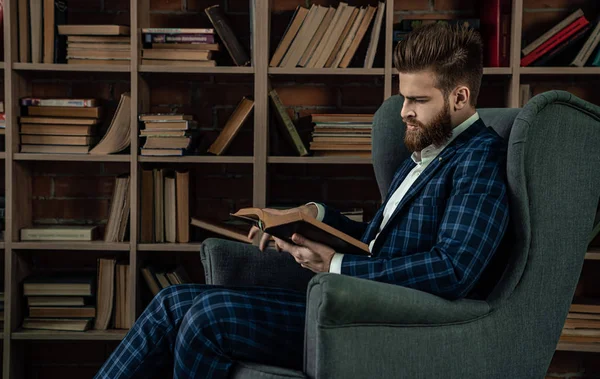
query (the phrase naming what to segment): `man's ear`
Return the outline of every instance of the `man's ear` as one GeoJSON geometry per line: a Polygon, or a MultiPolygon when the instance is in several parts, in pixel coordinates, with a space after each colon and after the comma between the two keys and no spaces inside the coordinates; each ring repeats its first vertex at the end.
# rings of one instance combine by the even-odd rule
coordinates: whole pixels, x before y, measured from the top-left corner
{"type": "Polygon", "coordinates": [[[452,97],[453,103],[453,107],[455,111],[461,110],[469,105],[470,91],[468,87],[464,86],[460,86],[455,89],[452,97]]]}

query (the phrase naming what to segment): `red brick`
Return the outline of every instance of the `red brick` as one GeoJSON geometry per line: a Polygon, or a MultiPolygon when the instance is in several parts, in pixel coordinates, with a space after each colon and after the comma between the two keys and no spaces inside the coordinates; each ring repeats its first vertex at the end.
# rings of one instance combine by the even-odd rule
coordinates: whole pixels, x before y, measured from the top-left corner
{"type": "Polygon", "coordinates": [[[198,190],[196,194],[199,198],[224,198],[228,199],[235,198],[252,198],[252,178],[214,178],[206,179],[199,177],[195,178],[198,190]]]}
{"type": "Polygon", "coordinates": [[[244,96],[253,96],[253,87],[248,85],[235,85],[224,87],[225,86],[209,85],[199,87],[199,97],[198,102],[203,105],[229,105],[233,106],[237,105],[244,96]]]}
{"type": "MultiPolygon", "coordinates": [[[[187,10],[192,11],[199,11],[204,12],[204,10],[210,6],[214,5],[218,3],[213,0],[187,0],[187,10]]],[[[219,3],[222,8],[222,3],[219,3]]]]}
{"type": "Polygon", "coordinates": [[[383,101],[383,88],[375,87],[365,87],[353,86],[351,87],[345,87],[341,88],[341,102],[343,106],[371,106],[378,107],[383,101]]]}
{"type": "Polygon", "coordinates": [[[100,11],[102,5],[100,0],[70,0],[68,3],[68,9],[71,11],[100,11]]]}
{"type": "Polygon", "coordinates": [[[227,6],[227,10],[228,12],[237,13],[244,13],[249,14],[250,10],[250,3],[252,2],[246,2],[238,0],[228,0],[227,6]]]}
{"type": "Polygon", "coordinates": [[[237,211],[236,207],[231,203],[233,202],[223,199],[219,200],[213,199],[200,198],[195,201],[193,208],[193,215],[197,217],[207,217],[218,220],[226,220],[230,218],[229,214],[237,211]]]}
{"type": "Polygon", "coordinates": [[[574,10],[579,7],[590,3],[586,0],[523,0],[523,7],[526,9],[553,9],[557,8],[568,9],[572,9],[574,10]]]}
{"type": "Polygon", "coordinates": [[[571,13],[570,9],[539,12],[524,12],[523,16],[522,33],[524,42],[522,47],[525,47],[543,34],[566,17],[571,13]]]}
{"type": "Polygon", "coordinates": [[[90,98],[107,99],[111,99],[111,92],[112,86],[110,82],[77,82],[72,84],[72,96],[75,97],[90,98]]]}
{"type": "Polygon", "coordinates": [[[32,181],[32,187],[33,197],[50,197],[52,194],[51,189],[52,191],[52,178],[48,176],[33,176],[32,181]]]}
{"type": "Polygon", "coordinates": [[[130,1],[128,0],[104,0],[104,10],[107,11],[129,11],[130,7],[130,1]]]}
{"type": "Polygon", "coordinates": [[[150,0],[150,10],[171,10],[173,11],[178,10],[182,10],[183,8],[182,1],[180,0],[150,0]]]}
{"type": "Polygon", "coordinates": [[[286,106],[318,106],[335,105],[338,97],[337,91],[333,89],[325,87],[320,87],[304,86],[302,87],[285,87],[277,88],[276,90],[282,102],[286,106]]]}
{"type": "Polygon", "coordinates": [[[69,97],[69,86],[63,83],[49,82],[33,82],[31,88],[32,93],[30,94],[34,97],[69,97]]]}
{"type": "Polygon", "coordinates": [[[65,197],[91,198],[98,197],[112,197],[115,181],[114,177],[99,176],[101,177],[59,177],[55,178],[55,191],[54,196],[58,198],[65,197]]]}
{"type": "Polygon", "coordinates": [[[188,28],[207,27],[211,27],[210,23],[207,18],[199,16],[199,13],[172,14],[154,13],[150,13],[150,27],[173,27],[188,28]]]}
{"type": "Polygon", "coordinates": [[[470,10],[475,9],[479,6],[479,2],[474,0],[434,0],[434,10],[438,11],[461,10],[470,10]]]}
{"type": "Polygon", "coordinates": [[[36,200],[32,200],[33,216],[34,221],[40,219],[84,220],[92,220],[99,221],[108,219],[109,206],[110,200],[81,199],[65,200],[36,200]]]}
{"type": "Polygon", "coordinates": [[[394,0],[394,11],[403,11],[426,10],[430,10],[429,0],[413,0],[409,1],[401,0],[394,0]]]}
{"type": "Polygon", "coordinates": [[[88,175],[91,173],[102,173],[104,169],[104,164],[95,162],[59,162],[61,163],[47,161],[34,162],[36,163],[32,167],[33,175],[40,174],[53,174],[60,175],[64,174],[73,175],[77,174],[88,175]]]}
{"type": "Polygon", "coordinates": [[[189,84],[181,82],[173,82],[173,83],[156,86],[151,88],[150,97],[150,104],[191,104],[190,89],[189,84]]]}
{"type": "Polygon", "coordinates": [[[128,11],[122,12],[113,12],[109,13],[103,12],[69,12],[67,16],[69,20],[77,20],[77,24],[111,24],[130,25],[130,15],[128,11]]]}
{"type": "Polygon", "coordinates": [[[323,184],[321,180],[316,180],[308,178],[273,178],[269,181],[270,197],[271,204],[283,201],[301,202],[314,201],[318,201],[323,198],[322,193],[323,184]]]}

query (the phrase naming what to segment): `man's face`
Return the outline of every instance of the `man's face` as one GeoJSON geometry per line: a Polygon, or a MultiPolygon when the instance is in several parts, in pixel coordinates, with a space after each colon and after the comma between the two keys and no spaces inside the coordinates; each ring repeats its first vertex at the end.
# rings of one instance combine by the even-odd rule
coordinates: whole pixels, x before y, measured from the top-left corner
{"type": "Polygon", "coordinates": [[[451,136],[453,127],[451,120],[449,101],[440,90],[434,87],[435,79],[433,72],[429,71],[423,71],[415,73],[399,73],[399,92],[405,98],[401,114],[402,119],[406,125],[405,144],[410,151],[420,151],[430,145],[440,146],[446,143],[451,136]]]}

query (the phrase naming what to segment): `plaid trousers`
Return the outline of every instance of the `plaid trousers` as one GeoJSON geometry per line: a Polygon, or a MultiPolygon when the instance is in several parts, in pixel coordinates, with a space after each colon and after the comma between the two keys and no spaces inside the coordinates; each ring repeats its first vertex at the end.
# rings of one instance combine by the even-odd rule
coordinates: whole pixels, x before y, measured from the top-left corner
{"type": "Polygon", "coordinates": [[[290,290],[260,287],[231,288],[211,285],[188,284],[169,286],[157,294],[94,378],[151,378],[161,366],[174,365],[174,378],[226,378],[235,359],[299,369],[302,367],[306,294],[290,290]]]}

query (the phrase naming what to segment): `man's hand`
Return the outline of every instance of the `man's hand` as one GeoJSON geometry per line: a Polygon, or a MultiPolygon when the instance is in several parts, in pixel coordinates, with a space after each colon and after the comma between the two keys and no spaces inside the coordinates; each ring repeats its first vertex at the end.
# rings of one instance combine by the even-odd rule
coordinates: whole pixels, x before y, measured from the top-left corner
{"type": "MultiPolygon", "coordinates": [[[[310,217],[317,218],[318,210],[316,206],[312,204],[308,205],[305,205],[298,207],[285,210],[272,209],[268,208],[262,210],[275,214],[286,214],[293,213],[299,211],[306,214],[312,216],[310,217]]],[[[259,245],[259,250],[264,251],[268,243],[271,238],[271,235],[267,233],[264,233],[261,238],[259,245]]],[[[254,225],[249,232],[248,237],[250,240],[254,240],[254,236],[261,230],[254,225]]]]}
{"type": "Polygon", "coordinates": [[[273,237],[278,248],[292,255],[294,258],[302,267],[307,268],[316,273],[323,272],[329,272],[331,260],[336,252],[328,246],[307,239],[296,232],[292,237],[293,245],[276,237],[273,237]]]}

